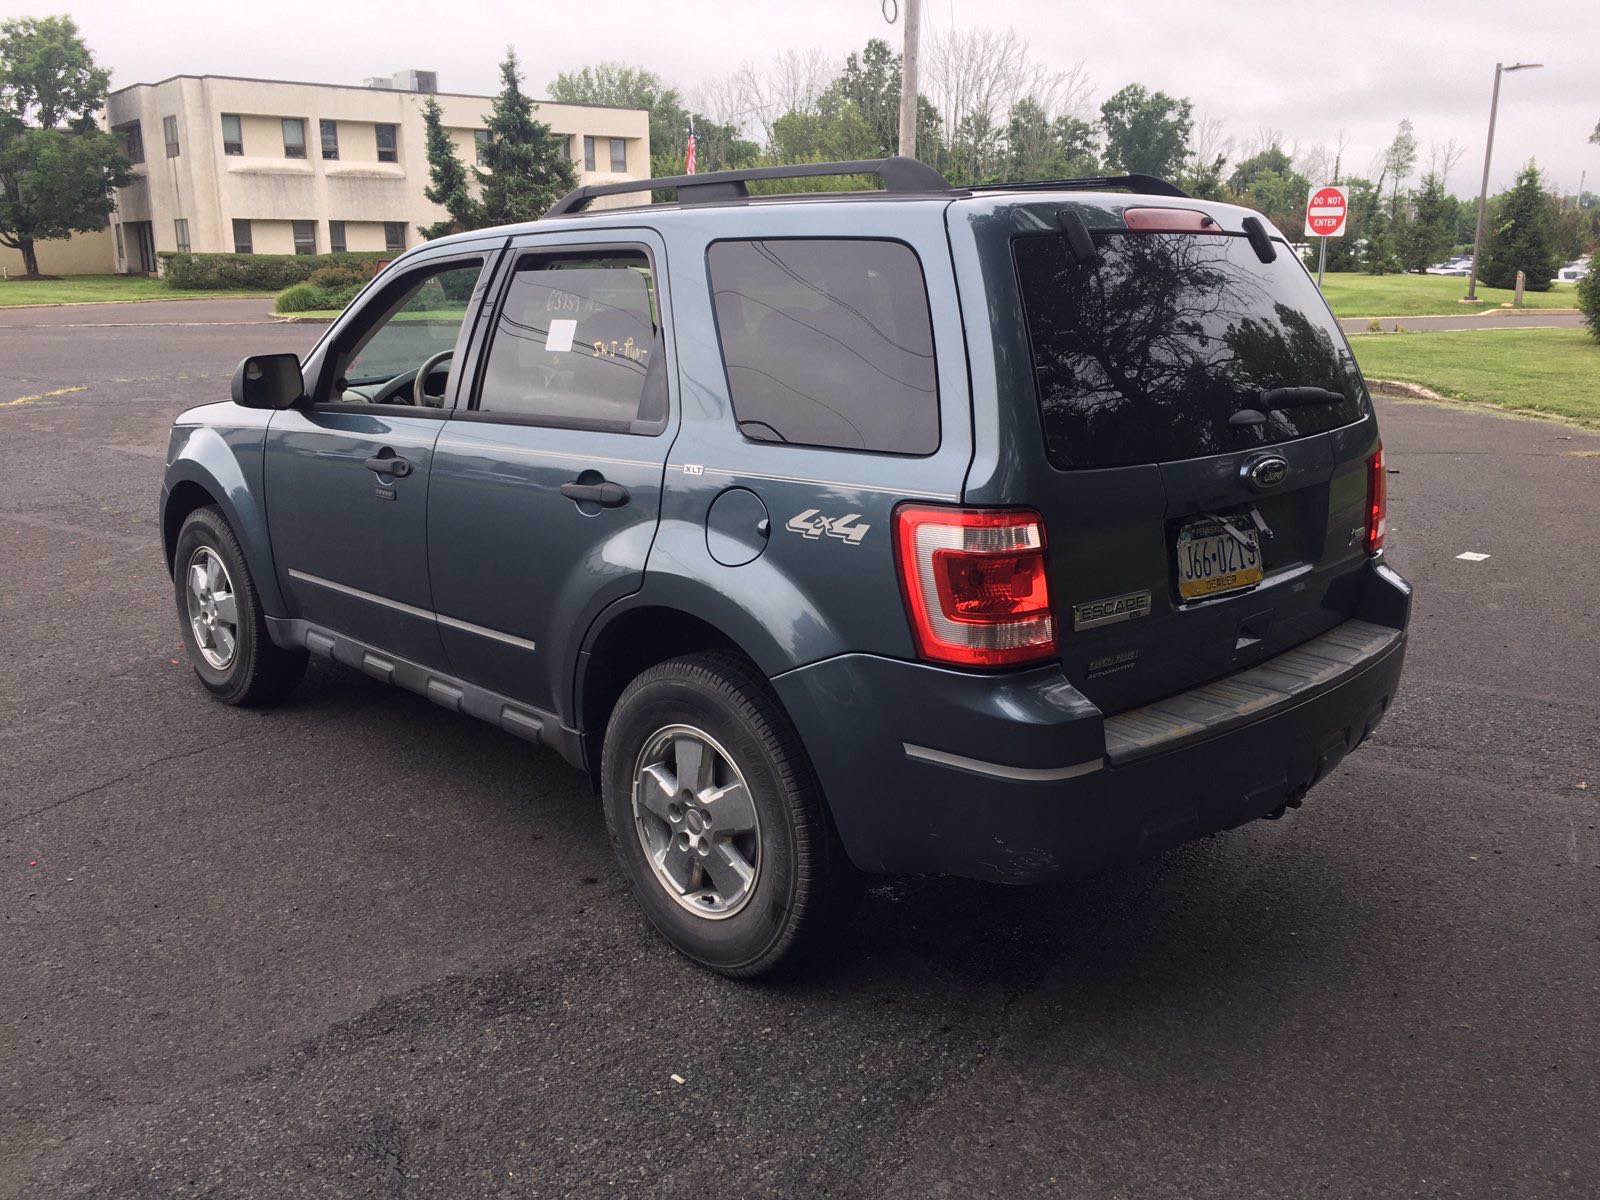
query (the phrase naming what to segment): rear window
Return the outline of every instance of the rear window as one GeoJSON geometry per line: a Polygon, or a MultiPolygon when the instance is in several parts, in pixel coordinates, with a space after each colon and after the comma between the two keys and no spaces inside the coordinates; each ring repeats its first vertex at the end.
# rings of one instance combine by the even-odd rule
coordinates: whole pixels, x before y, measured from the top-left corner
{"type": "Polygon", "coordinates": [[[733,406],[741,432],[753,440],[912,455],[932,454],[939,444],[938,400],[928,300],[920,264],[912,249],[899,242],[865,239],[785,239],[757,241],[718,241],[707,249],[719,334],[733,406]]]}
{"type": "Polygon", "coordinates": [[[1098,264],[1081,266],[1060,236],[1015,238],[1013,252],[1023,303],[1048,456],[1060,468],[1094,468],[1185,459],[1279,443],[1347,425],[1366,415],[1366,393],[1349,347],[1307,273],[1280,244],[1275,262],[1263,264],[1244,237],[1178,234],[1097,234],[1098,264]],[[1338,399],[1276,408],[1262,401],[1262,391],[1280,388],[1322,388],[1339,395],[1338,399]],[[1230,418],[1249,408],[1265,414],[1265,423],[1230,424],[1230,418]]]}

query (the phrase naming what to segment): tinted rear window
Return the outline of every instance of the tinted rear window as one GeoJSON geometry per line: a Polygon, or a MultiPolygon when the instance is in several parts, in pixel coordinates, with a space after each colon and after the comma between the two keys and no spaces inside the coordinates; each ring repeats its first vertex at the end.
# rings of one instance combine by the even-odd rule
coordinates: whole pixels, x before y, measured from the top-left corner
{"type": "Polygon", "coordinates": [[[931,454],[939,444],[938,401],[928,300],[919,260],[909,247],[886,239],[719,241],[708,248],[708,264],[731,397],[741,432],[755,440],[915,455],[931,454]]]}
{"type": "Polygon", "coordinates": [[[1058,468],[1089,468],[1185,459],[1278,443],[1344,426],[1366,415],[1366,395],[1352,354],[1311,279],[1283,245],[1274,263],[1262,264],[1244,237],[1182,234],[1098,234],[1099,264],[1081,267],[1072,257],[1063,238],[1051,235],[1015,239],[1013,251],[1024,307],[1048,455],[1058,468]],[[1340,394],[1342,401],[1268,410],[1266,424],[1231,426],[1228,420],[1243,409],[1261,409],[1260,392],[1281,387],[1321,387],[1340,394]]]}

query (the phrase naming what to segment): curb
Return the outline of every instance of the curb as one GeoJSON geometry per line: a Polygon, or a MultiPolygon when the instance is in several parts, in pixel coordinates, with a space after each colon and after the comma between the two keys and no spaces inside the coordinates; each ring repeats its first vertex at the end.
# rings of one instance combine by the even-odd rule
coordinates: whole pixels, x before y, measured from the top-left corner
{"type": "Polygon", "coordinates": [[[93,305],[204,302],[221,299],[232,300],[273,299],[276,293],[245,293],[219,292],[214,295],[199,296],[149,297],[46,302],[25,304],[0,305],[0,314],[7,311],[49,308],[78,307],[93,305]]]}
{"type": "Polygon", "coordinates": [[[293,314],[282,314],[272,313],[268,315],[274,323],[287,324],[312,324],[331,325],[336,318],[319,316],[305,316],[293,314]]]}

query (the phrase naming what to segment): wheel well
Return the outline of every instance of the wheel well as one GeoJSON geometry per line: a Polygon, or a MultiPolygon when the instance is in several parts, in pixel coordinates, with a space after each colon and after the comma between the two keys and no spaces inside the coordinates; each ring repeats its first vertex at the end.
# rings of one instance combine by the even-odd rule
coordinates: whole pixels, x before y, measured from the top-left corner
{"type": "Polygon", "coordinates": [[[598,782],[603,733],[622,690],[639,674],[657,664],[695,651],[726,650],[749,657],[732,639],[707,622],[676,609],[648,606],[625,613],[606,626],[589,652],[587,665],[579,682],[578,703],[587,764],[593,778],[598,782]]]}
{"type": "Polygon", "coordinates": [[[203,485],[187,479],[176,485],[169,495],[164,509],[162,530],[164,552],[170,575],[172,570],[178,536],[187,517],[198,508],[217,503],[215,499],[203,485]]]}

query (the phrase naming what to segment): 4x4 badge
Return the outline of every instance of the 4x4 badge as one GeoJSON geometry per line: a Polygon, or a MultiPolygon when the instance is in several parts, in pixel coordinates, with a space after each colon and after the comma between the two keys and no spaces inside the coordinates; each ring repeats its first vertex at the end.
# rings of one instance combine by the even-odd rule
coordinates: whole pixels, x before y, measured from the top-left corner
{"type": "Polygon", "coordinates": [[[850,545],[858,545],[870,529],[870,525],[857,523],[860,513],[850,513],[840,517],[831,518],[823,515],[816,509],[808,509],[792,517],[786,524],[787,529],[814,541],[824,535],[841,540],[850,545]]]}

